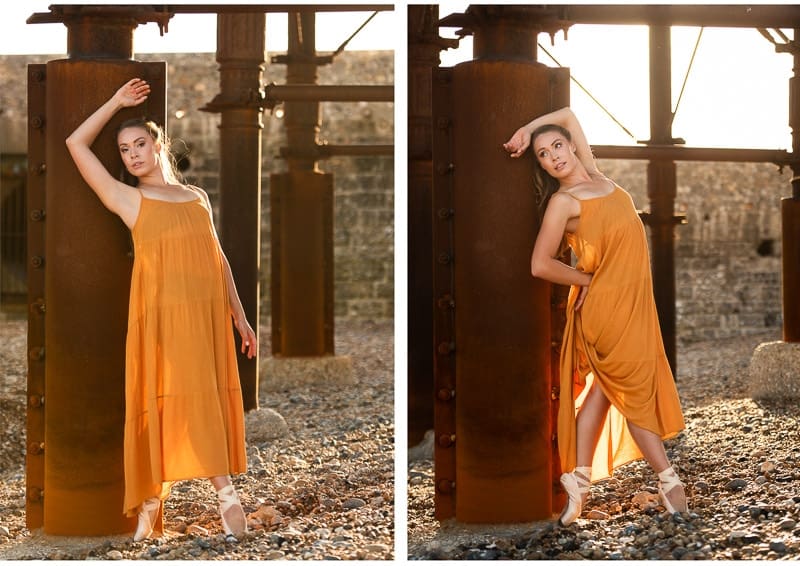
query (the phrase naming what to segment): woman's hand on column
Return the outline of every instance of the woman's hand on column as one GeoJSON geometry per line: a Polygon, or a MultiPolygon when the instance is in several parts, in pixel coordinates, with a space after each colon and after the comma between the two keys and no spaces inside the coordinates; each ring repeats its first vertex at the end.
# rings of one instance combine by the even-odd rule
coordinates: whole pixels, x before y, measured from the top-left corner
{"type": "Polygon", "coordinates": [[[518,129],[507,142],[503,144],[503,147],[513,158],[520,157],[530,145],[531,132],[529,129],[528,124],[518,129]]]}
{"type": "Polygon", "coordinates": [[[136,106],[144,102],[147,98],[150,92],[150,87],[148,83],[142,79],[138,78],[133,78],[124,85],[120,87],[113,97],[121,107],[131,107],[136,106]]]}

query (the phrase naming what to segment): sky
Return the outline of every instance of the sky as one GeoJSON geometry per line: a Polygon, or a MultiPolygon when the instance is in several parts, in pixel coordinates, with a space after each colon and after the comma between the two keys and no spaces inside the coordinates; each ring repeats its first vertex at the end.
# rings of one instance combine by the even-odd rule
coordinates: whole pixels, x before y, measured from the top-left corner
{"type": "MultiPolygon", "coordinates": [[[[32,13],[49,12],[48,6],[65,2],[54,2],[46,0],[26,0],[21,2],[13,1],[4,3],[0,9],[0,54],[63,54],[66,49],[66,27],[62,24],[43,24],[29,25],[24,22],[32,13]]],[[[134,52],[139,53],[200,52],[216,52],[216,14],[176,14],[169,22],[169,31],[161,37],[156,23],[141,24],[134,33],[134,52]]],[[[373,13],[369,11],[342,13],[318,13],[317,18],[317,51],[334,51],[373,13]]],[[[395,42],[394,11],[381,11],[348,45],[347,50],[393,50],[395,42]]],[[[283,52],[287,47],[287,14],[267,14],[267,51],[283,52]]],[[[73,2],[77,4],[99,4],[103,2],[73,2]]],[[[121,4],[135,4],[144,2],[126,1],[121,4]]],[[[242,5],[247,1],[235,2],[242,5]]]]}

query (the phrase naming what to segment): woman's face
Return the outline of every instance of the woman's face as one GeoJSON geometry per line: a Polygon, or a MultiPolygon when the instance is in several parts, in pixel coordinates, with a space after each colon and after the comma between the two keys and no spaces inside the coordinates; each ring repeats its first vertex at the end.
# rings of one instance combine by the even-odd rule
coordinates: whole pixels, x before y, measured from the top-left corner
{"type": "Polygon", "coordinates": [[[548,174],[557,179],[564,177],[573,171],[577,160],[575,153],[575,146],[561,132],[555,131],[547,131],[537,136],[533,143],[536,157],[540,165],[548,174]]]}
{"type": "Polygon", "coordinates": [[[118,146],[122,160],[128,172],[137,177],[140,177],[152,171],[158,166],[157,156],[158,154],[158,149],[157,145],[147,130],[141,127],[129,127],[120,131],[118,135],[118,146]]]}

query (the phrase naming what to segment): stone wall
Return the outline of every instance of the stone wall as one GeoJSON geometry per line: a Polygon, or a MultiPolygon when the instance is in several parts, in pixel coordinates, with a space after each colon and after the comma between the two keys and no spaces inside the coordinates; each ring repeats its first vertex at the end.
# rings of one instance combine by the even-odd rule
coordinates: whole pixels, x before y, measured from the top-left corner
{"type": "MultiPolygon", "coordinates": [[[[781,243],[780,198],[791,194],[789,168],[781,171],[773,164],[735,163],[678,162],[676,212],[685,213],[688,223],[676,227],[676,285],[677,337],[682,342],[759,333],[782,326],[780,274],[781,268],[781,243]]],[[[600,169],[629,191],[640,211],[650,209],[646,192],[646,161],[600,160],[600,169]]]]}
{"type": "MultiPolygon", "coordinates": [[[[390,156],[375,157],[338,157],[320,162],[320,170],[334,174],[335,189],[334,248],[335,316],[368,319],[393,318],[394,302],[393,269],[394,251],[394,159],[390,156]]],[[[219,160],[218,131],[219,115],[200,111],[219,91],[218,66],[213,53],[148,55],[136,57],[144,61],[168,61],[168,134],[173,140],[173,150],[179,153],[188,146],[189,167],[184,173],[188,182],[201,186],[209,193],[212,203],[216,203],[220,188],[218,176],[219,160]]],[[[325,103],[321,104],[322,121],[320,138],[332,144],[394,143],[394,105],[390,103],[325,103]]],[[[26,152],[26,64],[50,61],[49,56],[0,56],[0,82],[2,89],[0,124],[0,148],[4,152],[26,152]]],[[[262,315],[270,312],[270,236],[269,175],[286,171],[285,162],[278,157],[280,147],[286,143],[279,113],[264,113],[262,179],[262,259],[261,263],[262,315]]],[[[394,52],[373,52],[345,51],[330,64],[319,69],[318,84],[393,84],[394,52]]],[[[285,65],[267,65],[263,82],[285,83],[285,65]]]]}

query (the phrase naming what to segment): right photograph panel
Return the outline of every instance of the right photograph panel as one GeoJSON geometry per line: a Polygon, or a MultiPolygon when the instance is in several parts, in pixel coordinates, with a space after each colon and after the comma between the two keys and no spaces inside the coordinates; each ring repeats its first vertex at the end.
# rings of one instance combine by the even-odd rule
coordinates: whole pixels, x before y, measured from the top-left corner
{"type": "Polygon", "coordinates": [[[454,3],[408,6],[408,542],[410,559],[778,559],[797,554],[789,522],[794,446],[785,423],[796,422],[797,375],[783,368],[800,366],[800,305],[796,293],[800,260],[800,176],[788,148],[800,150],[798,99],[790,33],[781,29],[800,15],[791,7],[473,5],[454,3]],[[766,109],[753,81],[768,85],[775,104],[766,109]]]}

